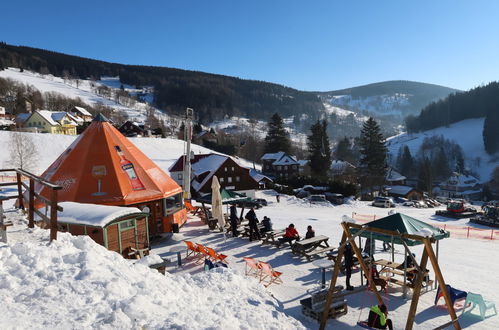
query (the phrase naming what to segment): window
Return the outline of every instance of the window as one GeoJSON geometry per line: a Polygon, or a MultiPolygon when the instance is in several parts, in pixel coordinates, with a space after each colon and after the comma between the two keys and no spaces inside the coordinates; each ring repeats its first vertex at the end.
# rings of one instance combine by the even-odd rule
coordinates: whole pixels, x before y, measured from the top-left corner
{"type": "Polygon", "coordinates": [[[178,180],[182,180],[183,179],[183,175],[184,174],[180,173],[178,175],[178,180]]]}
{"type": "Polygon", "coordinates": [[[286,166],[288,165],[284,166],[284,170],[288,170],[288,166],[286,166]]]}
{"type": "Polygon", "coordinates": [[[281,166],[277,166],[277,170],[280,171],[281,171],[281,166]]]}
{"type": "Polygon", "coordinates": [[[232,183],[232,177],[228,177],[227,180],[228,183],[232,183]]]}
{"type": "Polygon", "coordinates": [[[231,167],[231,171],[234,172],[235,168],[234,170],[234,167],[231,167]]]}
{"type": "Polygon", "coordinates": [[[228,170],[227,166],[226,168],[225,166],[224,171],[227,172],[228,170]]]}
{"type": "Polygon", "coordinates": [[[292,167],[295,171],[297,169],[297,165],[293,165],[292,167]]]}
{"type": "Polygon", "coordinates": [[[224,178],[222,177],[220,177],[219,181],[221,182],[219,183],[224,183],[224,178]]]}
{"type": "Polygon", "coordinates": [[[122,231],[130,229],[134,227],[134,220],[127,220],[119,223],[119,227],[120,231],[122,231]]]}
{"type": "Polygon", "coordinates": [[[182,193],[178,193],[178,194],[163,199],[164,207],[164,211],[165,215],[168,215],[174,213],[180,209],[182,208],[182,193]]]}
{"type": "Polygon", "coordinates": [[[236,176],[235,180],[237,181],[235,182],[240,182],[240,177],[238,176],[236,176]]]}

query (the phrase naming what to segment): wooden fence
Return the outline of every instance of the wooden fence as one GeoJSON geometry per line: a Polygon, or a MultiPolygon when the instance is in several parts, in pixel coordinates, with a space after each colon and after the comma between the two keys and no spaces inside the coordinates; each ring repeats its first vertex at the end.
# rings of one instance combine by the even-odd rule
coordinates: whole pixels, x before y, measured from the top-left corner
{"type": "Polygon", "coordinates": [[[28,228],[34,228],[34,214],[36,214],[45,222],[49,224],[50,228],[50,241],[57,239],[57,233],[58,229],[57,222],[57,211],[64,211],[58,204],[58,192],[63,187],[44,180],[40,177],[21,169],[0,169],[0,173],[11,172],[15,172],[15,181],[0,183],[0,187],[9,186],[17,186],[17,194],[9,196],[1,197],[0,200],[18,199],[20,208],[24,210],[26,205],[28,206],[28,228]],[[35,183],[37,183],[48,188],[51,196],[47,198],[35,192],[35,183]],[[35,198],[40,201],[45,205],[46,210],[50,207],[49,217],[35,208],[35,198]],[[23,193],[23,187],[26,189],[27,195],[23,193]],[[28,181],[29,179],[29,184],[25,183],[28,181]]]}

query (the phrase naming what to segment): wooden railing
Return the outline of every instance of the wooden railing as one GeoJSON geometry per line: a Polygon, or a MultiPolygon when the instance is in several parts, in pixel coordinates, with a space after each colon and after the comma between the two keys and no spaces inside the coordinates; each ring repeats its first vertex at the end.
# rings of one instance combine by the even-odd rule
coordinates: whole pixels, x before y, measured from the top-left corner
{"type": "Polygon", "coordinates": [[[63,211],[63,208],[58,205],[58,191],[62,189],[62,186],[57,185],[45,180],[40,177],[21,169],[0,169],[0,172],[15,172],[16,180],[11,182],[0,183],[0,187],[5,186],[17,186],[17,195],[2,197],[0,201],[11,199],[18,199],[19,203],[19,208],[25,210],[26,203],[28,206],[28,228],[34,228],[34,215],[35,213],[44,221],[50,225],[50,241],[57,239],[57,233],[58,229],[57,224],[57,211],[63,211]],[[47,198],[35,192],[35,182],[48,188],[50,192],[50,197],[47,198]],[[50,217],[44,214],[35,208],[35,198],[45,204],[46,209],[50,206],[50,217]],[[28,198],[23,193],[23,186],[28,193],[28,198]],[[24,177],[29,180],[29,184],[23,182],[24,177]]]}

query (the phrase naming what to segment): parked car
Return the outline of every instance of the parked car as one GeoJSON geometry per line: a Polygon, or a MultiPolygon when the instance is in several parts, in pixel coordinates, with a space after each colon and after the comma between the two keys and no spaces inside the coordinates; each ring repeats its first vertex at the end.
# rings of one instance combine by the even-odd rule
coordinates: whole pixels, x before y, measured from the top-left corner
{"type": "Polygon", "coordinates": [[[419,208],[426,208],[428,207],[426,203],[423,201],[414,201],[414,207],[419,208]]]}
{"type": "Polygon", "coordinates": [[[375,197],[372,203],[373,206],[384,207],[395,207],[395,203],[394,202],[391,198],[387,197],[375,197]]]}
{"type": "Polygon", "coordinates": [[[437,196],[436,199],[439,203],[445,204],[447,203],[449,199],[447,197],[441,196],[437,196]]]}
{"type": "Polygon", "coordinates": [[[327,192],[324,194],[327,200],[332,203],[338,205],[340,205],[344,203],[344,197],[343,195],[338,193],[333,193],[327,192]]]}
{"type": "Polygon", "coordinates": [[[408,199],[401,197],[395,197],[394,199],[395,203],[402,204],[408,201],[408,199]]]}
{"type": "Polygon", "coordinates": [[[253,200],[261,206],[267,206],[268,204],[266,199],[260,198],[255,199],[253,200]]]}
{"type": "Polygon", "coordinates": [[[310,195],[308,198],[309,202],[312,204],[320,204],[325,203],[329,204],[329,203],[326,199],[325,195],[310,195]]]}
{"type": "Polygon", "coordinates": [[[414,207],[415,205],[414,201],[408,201],[406,202],[405,202],[401,205],[405,206],[414,207]]]}

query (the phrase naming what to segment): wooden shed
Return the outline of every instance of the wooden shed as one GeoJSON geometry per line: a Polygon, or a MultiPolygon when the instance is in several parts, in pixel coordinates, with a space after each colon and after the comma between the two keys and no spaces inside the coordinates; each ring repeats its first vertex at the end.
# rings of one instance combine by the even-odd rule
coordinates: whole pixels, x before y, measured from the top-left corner
{"type": "Polygon", "coordinates": [[[132,248],[137,250],[144,249],[149,249],[148,220],[148,214],[141,211],[137,208],[133,207],[125,207],[69,202],[63,202],[58,204],[63,208],[63,212],[58,211],[58,230],[62,232],[68,232],[74,235],[87,235],[97,243],[128,258],[132,248]]]}

